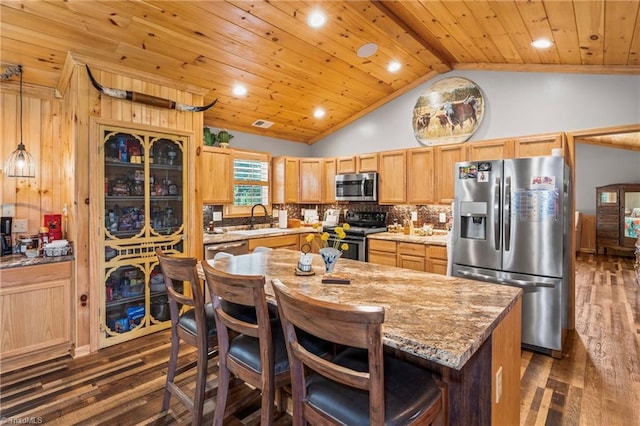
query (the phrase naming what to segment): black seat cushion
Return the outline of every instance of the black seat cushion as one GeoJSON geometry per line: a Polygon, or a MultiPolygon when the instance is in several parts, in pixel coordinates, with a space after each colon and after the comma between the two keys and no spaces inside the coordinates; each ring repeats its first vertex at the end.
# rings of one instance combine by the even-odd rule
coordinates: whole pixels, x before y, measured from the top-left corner
{"type": "MultiPolygon", "coordinates": [[[[193,308],[183,313],[180,317],[177,325],[190,333],[195,335],[197,333],[197,329],[195,317],[195,312],[193,308]]],[[[210,302],[205,305],[205,311],[208,329],[209,337],[214,337],[217,335],[217,331],[215,323],[214,311],[213,306],[210,302]]]]}
{"type": "MultiPolygon", "coordinates": [[[[259,345],[259,339],[244,335],[240,335],[233,339],[230,345],[229,356],[256,372],[261,372],[261,365],[259,345]]],[[[275,318],[270,320],[272,335],[272,344],[274,348],[274,373],[278,374],[289,370],[289,362],[281,323],[279,319],[275,318]]],[[[332,344],[308,334],[301,330],[297,331],[300,344],[313,353],[319,356],[325,356],[329,354],[332,347],[332,344]]]]}
{"type": "MultiPolygon", "coordinates": [[[[419,367],[389,356],[385,356],[384,361],[385,413],[385,425],[404,425],[409,423],[411,419],[426,410],[440,395],[440,390],[430,372],[419,367]]],[[[351,426],[364,425],[369,425],[369,393],[365,391],[339,384],[313,372],[307,380],[307,400],[314,407],[340,422],[351,426]]],[[[359,371],[368,371],[368,359],[366,350],[349,348],[337,355],[332,362],[359,371]]]]}
{"type": "MultiPolygon", "coordinates": [[[[230,344],[229,352],[229,356],[238,362],[245,365],[256,373],[260,373],[262,369],[260,355],[259,339],[241,334],[233,339],[230,344]]],[[[288,358],[282,328],[279,319],[271,319],[272,343],[274,350],[274,370],[275,374],[286,372],[289,368],[288,358]]]]}

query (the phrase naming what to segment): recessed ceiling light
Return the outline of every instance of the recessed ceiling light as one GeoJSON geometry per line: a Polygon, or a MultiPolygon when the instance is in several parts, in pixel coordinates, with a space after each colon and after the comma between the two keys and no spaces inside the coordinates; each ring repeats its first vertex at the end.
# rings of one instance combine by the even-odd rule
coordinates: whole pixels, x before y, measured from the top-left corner
{"type": "Polygon", "coordinates": [[[358,49],[357,54],[359,57],[364,58],[368,57],[376,53],[378,48],[377,44],[373,43],[368,43],[363,45],[358,49]]]}
{"type": "Polygon", "coordinates": [[[532,42],[531,45],[536,48],[541,49],[547,48],[551,46],[552,44],[552,42],[546,39],[537,39],[532,42]]]}
{"type": "Polygon", "coordinates": [[[314,28],[318,28],[324,25],[326,21],[326,16],[323,12],[315,10],[308,17],[307,21],[308,25],[314,28]]]}
{"type": "Polygon", "coordinates": [[[401,66],[400,62],[396,61],[393,61],[389,63],[388,68],[387,68],[389,72],[394,72],[398,71],[401,67],[401,66]]]}
{"type": "Polygon", "coordinates": [[[236,84],[233,88],[233,94],[237,96],[242,96],[246,95],[247,91],[246,87],[240,84],[236,84]]]}
{"type": "Polygon", "coordinates": [[[321,108],[316,108],[314,112],[314,117],[317,118],[321,118],[325,116],[325,110],[321,108]]]}

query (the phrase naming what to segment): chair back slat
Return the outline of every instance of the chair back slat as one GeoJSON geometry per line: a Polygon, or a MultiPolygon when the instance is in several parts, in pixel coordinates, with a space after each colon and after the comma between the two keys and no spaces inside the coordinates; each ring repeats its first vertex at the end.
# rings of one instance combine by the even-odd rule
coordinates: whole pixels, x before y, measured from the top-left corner
{"type": "Polygon", "coordinates": [[[384,308],[373,306],[350,306],[317,300],[292,291],[276,279],[271,282],[273,286],[291,357],[295,357],[307,367],[335,381],[362,389],[371,390],[378,386],[371,381],[372,374],[381,369],[382,357],[381,328],[384,319],[384,308]],[[370,354],[370,369],[367,374],[334,364],[308,351],[298,341],[295,328],[299,328],[315,336],[331,342],[348,346],[367,349],[370,354]]]}

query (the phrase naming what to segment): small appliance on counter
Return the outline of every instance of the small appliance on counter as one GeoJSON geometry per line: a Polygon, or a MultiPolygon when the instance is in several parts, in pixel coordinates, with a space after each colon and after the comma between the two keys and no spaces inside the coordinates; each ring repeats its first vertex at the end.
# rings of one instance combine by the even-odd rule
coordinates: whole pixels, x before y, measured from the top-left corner
{"type": "Polygon", "coordinates": [[[12,217],[1,217],[0,228],[1,238],[2,240],[1,255],[10,255],[13,253],[12,234],[12,217]]]}
{"type": "Polygon", "coordinates": [[[325,226],[334,226],[338,225],[341,211],[340,209],[327,209],[325,212],[322,225],[325,226]]]}

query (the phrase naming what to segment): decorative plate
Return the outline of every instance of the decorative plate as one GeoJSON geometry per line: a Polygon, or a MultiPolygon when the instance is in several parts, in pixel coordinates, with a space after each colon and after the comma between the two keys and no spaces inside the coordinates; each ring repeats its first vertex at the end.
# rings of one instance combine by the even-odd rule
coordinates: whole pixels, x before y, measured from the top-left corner
{"type": "Polygon", "coordinates": [[[484,98],[480,89],[476,84],[466,78],[458,77],[450,77],[441,80],[429,86],[418,98],[413,111],[413,124],[414,134],[419,143],[429,146],[433,145],[457,143],[467,141],[478,128],[484,115],[485,107],[484,98]]]}

